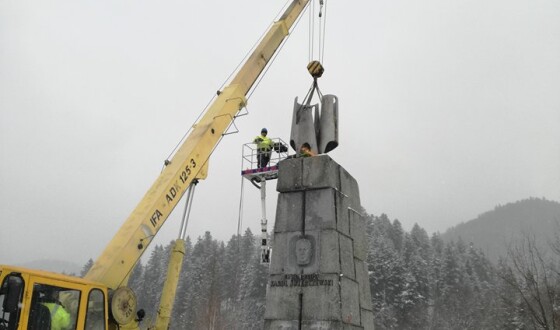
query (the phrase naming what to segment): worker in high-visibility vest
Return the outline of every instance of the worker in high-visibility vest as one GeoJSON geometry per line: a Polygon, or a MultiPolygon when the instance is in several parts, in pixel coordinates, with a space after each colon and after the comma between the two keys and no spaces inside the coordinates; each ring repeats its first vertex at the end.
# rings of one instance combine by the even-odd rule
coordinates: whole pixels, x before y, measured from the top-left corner
{"type": "Polygon", "coordinates": [[[266,136],[268,132],[266,128],[262,128],[260,135],[256,137],[253,141],[257,146],[257,164],[258,168],[262,168],[266,167],[269,162],[271,157],[271,153],[273,144],[271,139],[266,136]]]}
{"type": "Polygon", "coordinates": [[[312,157],[316,155],[311,149],[310,144],[306,142],[304,143],[303,143],[300,149],[299,157],[312,157]]]}
{"type": "Polygon", "coordinates": [[[58,292],[52,292],[42,304],[48,308],[50,312],[51,320],[51,330],[65,330],[70,328],[71,324],[71,316],[61,304],[58,300],[58,292]]]}

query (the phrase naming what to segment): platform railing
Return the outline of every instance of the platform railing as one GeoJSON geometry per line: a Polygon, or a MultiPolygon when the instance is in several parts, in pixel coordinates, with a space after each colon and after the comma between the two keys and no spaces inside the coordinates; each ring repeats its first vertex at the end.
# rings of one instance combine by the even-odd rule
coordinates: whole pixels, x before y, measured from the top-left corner
{"type": "Polygon", "coordinates": [[[268,179],[271,179],[267,176],[277,174],[278,166],[279,162],[289,157],[289,145],[280,138],[272,138],[272,148],[269,162],[266,167],[258,168],[258,151],[257,144],[253,143],[245,143],[242,148],[242,169],[241,174],[250,180],[256,176],[264,176],[268,179]]]}

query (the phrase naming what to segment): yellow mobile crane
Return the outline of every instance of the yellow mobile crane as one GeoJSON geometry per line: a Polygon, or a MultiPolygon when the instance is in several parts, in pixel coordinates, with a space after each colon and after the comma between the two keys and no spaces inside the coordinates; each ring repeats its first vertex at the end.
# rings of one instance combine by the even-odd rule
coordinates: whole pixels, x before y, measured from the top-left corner
{"type": "Polygon", "coordinates": [[[308,4],[309,0],[293,0],[278,21],[274,23],[232,80],[218,95],[156,180],[93,265],[84,279],[59,274],[4,265],[0,265],[0,330],[49,330],[55,322],[65,329],[138,329],[142,315],[136,311],[136,295],[126,285],[131,271],[187,189],[196,178],[204,177],[204,170],[212,152],[238,113],[246,104],[247,94],[308,4]],[[63,308],[57,303],[62,302],[63,308]]]}

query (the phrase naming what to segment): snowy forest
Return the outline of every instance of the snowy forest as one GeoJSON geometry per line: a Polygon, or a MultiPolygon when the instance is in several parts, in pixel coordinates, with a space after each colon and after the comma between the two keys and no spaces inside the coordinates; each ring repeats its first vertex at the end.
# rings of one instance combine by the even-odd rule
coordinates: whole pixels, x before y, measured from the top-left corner
{"type": "MultiPolygon", "coordinates": [[[[560,329],[560,269],[559,265],[560,247],[558,240],[549,242],[547,249],[539,245],[536,238],[529,235],[509,246],[507,255],[494,264],[473,244],[459,240],[444,242],[439,234],[430,235],[417,224],[407,233],[398,220],[391,220],[385,215],[378,216],[368,215],[367,220],[367,234],[369,245],[368,261],[376,330],[393,329],[560,329]]],[[[243,235],[234,235],[227,243],[215,240],[209,231],[194,242],[188,240],[186,253],[170,326],[171,329],[262,329],[265,309],[265,296],[268,277],[267,266],[260,264],[258,239],[248,228],[243,235]]],[[[138,306],[146,311],[144,326],[148,326],[155,318],[167,267],[167,261],[172,243],[167,246],[156,245],[145,265],[138,264],[134,270],[129,283],[139,298],[138,306]]],[[[91,267],[92,259],[83,267],[82,276],[91,267]]]]}

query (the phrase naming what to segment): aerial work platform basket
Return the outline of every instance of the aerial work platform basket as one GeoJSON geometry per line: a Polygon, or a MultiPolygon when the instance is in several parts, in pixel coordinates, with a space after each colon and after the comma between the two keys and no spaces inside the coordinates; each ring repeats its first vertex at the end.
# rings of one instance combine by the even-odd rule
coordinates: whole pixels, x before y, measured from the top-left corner
{"type": "Polygon", "coordinates": [[[272,150],[270,152],[270,160],[266,167],[258,168],[258,157],[259,151],[255,143],[247,143],[243,145],[242,154],[242,168],[241,175],[253,183],[262,181],[276,179],[278,176],[278,163],[283,160],[289,157],[289,151],[288,144],[279,138],[272,138],[273,144],[272,150]]]}

